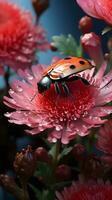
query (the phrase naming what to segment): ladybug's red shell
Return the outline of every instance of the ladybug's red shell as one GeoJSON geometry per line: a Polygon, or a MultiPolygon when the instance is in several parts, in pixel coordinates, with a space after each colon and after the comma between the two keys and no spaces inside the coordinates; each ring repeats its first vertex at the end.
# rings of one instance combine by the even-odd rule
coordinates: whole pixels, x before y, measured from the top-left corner
{"type": "Polygon", "coordinates": [[[43,75],[44,76],[48,75],[52,80],[59,80],[70,76],[70,75],[78,73],[87,69],[91,69],[93,67],[89,61],[83,58],[79,57],[69,57],[62,59],[56,62],[46,69],[43,75]]]}

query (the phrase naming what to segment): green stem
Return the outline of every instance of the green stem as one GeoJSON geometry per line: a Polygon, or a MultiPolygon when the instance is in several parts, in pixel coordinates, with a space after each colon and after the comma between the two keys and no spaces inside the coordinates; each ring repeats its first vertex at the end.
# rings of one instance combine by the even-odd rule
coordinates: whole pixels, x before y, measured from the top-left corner
{"type": "Polygon", "coordinates": [[[61,143],[59,139],[56,144],[56,148],[54,158],[54,166],[56,169],[58,162],[58,155],[59,157],[61,143]]]}
{"type": "Polygon", "coordinates": [[[53,175],[52,173],[53,178],[53,182],[55,182],[55,173],[58,163],[58,158],[60,150],[61,143],[60,140],[58,140],[55,147],[54,157],[52,165],[52,169],[53,175]]]}
{"type": "Polygon", "coordinates": [[[21,200],[30,200],[29,197],[27,190],[27,184],[23,182],[21,182],[22,187],[23,191],[23,194],[21,200]]]}

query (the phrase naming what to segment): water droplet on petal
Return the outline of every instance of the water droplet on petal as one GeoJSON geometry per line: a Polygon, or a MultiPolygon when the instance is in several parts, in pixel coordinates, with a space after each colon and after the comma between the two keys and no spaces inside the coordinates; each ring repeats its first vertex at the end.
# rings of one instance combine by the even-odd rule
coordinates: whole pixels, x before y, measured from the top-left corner
{"type": "Polygon", "coordinates": [[[75,122],[77,119],[75,116],[74,118],[75,122]]]}
{"type": "Polygon", "coordinates": [[[9,94],[14,94],[14,92],[11,88],[9,91],[9,94]]]}
{"type": "Polygon", "coordinates": [[[18,92],[22,92],[23,90],[23,88],[19,86],[17,86],[17,90],[18,92]]]}
{"type": "Polygon", "coordinates": [[[56,138],[52,138],[52,142],[54,143],[58,141],[57,140],[56,138]]]}
{"type": "Polygon", "coordinates": [[[42,127],[39,127],[39,130],[42,131],[44,130],[44,127],[40,126],[42,127]]]}
{"type": "Polygon", "coordinates": [[[31,124],[29,123],[28,122],[27,126],[31,127],[31,124]]]}
{"type": "Polygon", "coordinates": [[[63,119],[64,118],[60,117],[60,121],[63,121],[63,119]]]}
{"type": "Polygon", "coordinates": [[[5,115],[7,117],[11,117],[12,113],[6,112],[5,115]]]}
{"type": "Polygon", "coordinates": [[[56,130],[59,131],[63,128],[59,125],[57,127],[56,125],[56,130]]]}
{"type": "Polygon", "coordinates": [[[33,76],[29,75],[28,78],[29,80],[33,80],[33,76]]]}
{"type": "Polygon", "coordinates": [[[25,112],[24,111],[24,116],[27,117],[29,115],[25,112]]]}

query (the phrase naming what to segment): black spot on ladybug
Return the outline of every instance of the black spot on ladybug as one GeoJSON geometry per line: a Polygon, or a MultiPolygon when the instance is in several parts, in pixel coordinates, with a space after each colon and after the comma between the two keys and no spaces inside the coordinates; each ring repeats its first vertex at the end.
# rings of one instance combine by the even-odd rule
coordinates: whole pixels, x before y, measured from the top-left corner
{"type": "Polygon", "coordinates": [[[86,64],[85,63],[85,61],[81,60],[78,62],[82,65],[86,64]]]}
{"type": "Polygon", "coordinates": [[[72,58],[70,57],[65,57],[64,60],[68,60],[72,58]]]}
{"type": "Polygon", "coordinates": [[[70,65],[70,67],[69,65],[70,69],[75,69],[76,68],[75,65],[70,65]]]}

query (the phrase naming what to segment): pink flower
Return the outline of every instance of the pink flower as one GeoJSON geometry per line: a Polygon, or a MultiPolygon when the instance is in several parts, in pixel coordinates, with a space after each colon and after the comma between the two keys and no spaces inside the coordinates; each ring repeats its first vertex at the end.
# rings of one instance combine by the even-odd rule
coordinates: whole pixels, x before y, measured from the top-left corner
{"type": "Polygon", "coordinates": [[[109,24],[112,24],[112,4],[111,0],[76,0],[80,7],[89,15],[93,17],[101,19],[105,21],[109,24]]]}
{"type": "Polygon", "coordinates": [[[15,71],[19,68],[25,68],[31,66],[31,65],[34,60],[34,59],[36,48],[43,50],[46,50],[48,47],[48,43],[45,38],[45,32],[40,26],[36,26],[33,24],[31,15],[27,12],[22,10],[14,4],[12,4],[6,1],[2,1],[0,0],[0,49],[0,62],[2,65],[6,65],[12,67],[15,71]]]}
{"type": "Polygon", "coordinates": [[[102,183],[104,182],[102,181],[97,182],[91,181],[90,181],[86,183],[79,183],[81,182],[73,183],[74,184],[70,187],[66,188],[65,187],[63,191],[59,193],[59,192],[56,193],[57,199],[58,200],[111,200],[112,198],[112,185],[102,183]]]}
{"type": "Polygon", "coordinates": [[[41,65],[33,66],[30,72],[27,68],[25,71],[19,70],[19,74],[25,81],[15,80],[12,84],[12,89],[9,90],[10,97],[4,97],[4,103],[11,108],[15,109],[15,111],[11,113],[7,113],[6,116],[9,117],[9,122],[20,124],[25,124],[33,129],[26,131],[33,135],[38,133],[48,128],[54,128],[48,135],[48,140],[55,143],[59,139],[61,139],[61,142],[65,144],[69,142],[70,140],[75,138],[76,134],[83,136],[87,135],[89,133],[88,130],[92,127],[98,126],[104,123],[106,120],[100,118],[106,116],[112,112],[112,106],[106,106],[105,104],[112,101],[112,71],[104,76],[105,71],[106,67],[106,63],[103,64],[95,76],[94,74],[94,69],[89,70],[76,74],[83,78],[82,79],[66,82],[68,86],[70,91],[70,95],[66,95],[61,87],[61,84],[59,84],[61,91],[60,95],[57,94],[54,88],[54,84],[51,85],[50,89],[43,94],[38,93],[37,84],[42,77],[43,71],[44,66],[41,65]]]}
{"type": "Polygon", "coordinates": [[[99,132],[98,137],[97,145],[98,149],[102,151],[103,153],[104,151],[104,155],[100,158],[107,163],[112,165],[112,120],[108,120],[105,124],[105,125],[101,127],[99,132]]]}
{"type": "Polygon", "coordinates": [[[85,51],[95,63],[98,68],[102,63],[104,60],[103,54],[101,46],[101,41],[99,36],[92,32],[90,33],[84,34],[81,38],[81,42],[82,46],[85,51]]]}

